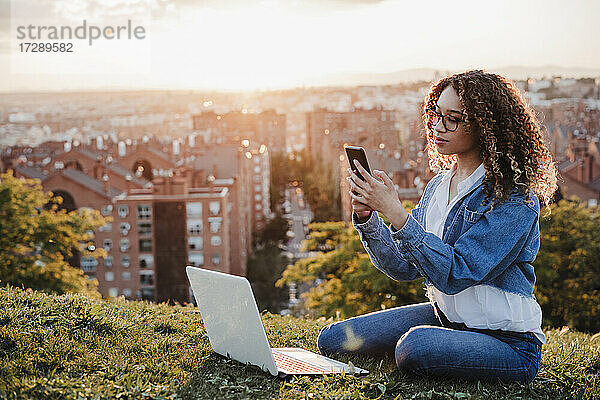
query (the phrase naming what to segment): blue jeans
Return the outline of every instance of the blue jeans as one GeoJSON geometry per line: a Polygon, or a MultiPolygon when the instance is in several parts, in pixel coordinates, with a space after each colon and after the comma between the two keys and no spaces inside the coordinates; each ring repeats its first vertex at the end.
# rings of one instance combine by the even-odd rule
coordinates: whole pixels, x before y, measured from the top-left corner
{"type": "Polygon", "coordinates": [[[325,355],[348,353],[367,355],[395,354],[396,363],[399,369],[418,374],[492,381],[529,383],[536,377],[540,364],[542,343],[531,333],[467,328],[464,324],[458,324],[448,321],[439,308],[428,302],[399,307],[358,316],[334,323],[323,328],[318,336],[317,343],[320,352],[325,355]]]}

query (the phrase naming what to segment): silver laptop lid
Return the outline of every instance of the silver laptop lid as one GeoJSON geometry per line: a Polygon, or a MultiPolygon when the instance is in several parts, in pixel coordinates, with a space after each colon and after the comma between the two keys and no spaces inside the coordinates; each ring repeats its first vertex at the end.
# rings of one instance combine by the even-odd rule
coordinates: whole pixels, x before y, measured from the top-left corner
{"type": "Polygon", "coordinates": [[[186,271],[212,347],[215,352],[243,363],[250,363],[258,366],[276,376],[278,372],[253,294],[250,284],[246,278],[195,267],[187,266],[186,271]]]}

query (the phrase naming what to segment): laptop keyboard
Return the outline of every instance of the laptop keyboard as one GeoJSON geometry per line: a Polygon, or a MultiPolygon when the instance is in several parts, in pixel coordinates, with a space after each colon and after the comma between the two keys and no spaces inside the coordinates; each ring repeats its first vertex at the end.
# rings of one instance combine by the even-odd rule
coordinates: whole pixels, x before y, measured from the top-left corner
{"type": "Polygon", "coordinates": [[[322,368],[316,367],[309,364],[300,360],[297,360],[291,357],[276,351],[272,351],[276,366],[280,369],[294,373],[302,374],[303,373],[326,373],[331,371],[326,370],[322,368]]]}

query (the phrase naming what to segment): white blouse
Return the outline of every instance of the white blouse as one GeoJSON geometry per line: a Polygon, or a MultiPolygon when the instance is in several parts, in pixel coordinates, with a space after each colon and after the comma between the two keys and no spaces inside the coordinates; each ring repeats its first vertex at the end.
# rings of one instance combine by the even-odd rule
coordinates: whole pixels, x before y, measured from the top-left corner
{"type": "MultiPolygon", "coordinates": [[[[520,332],[532,332],[544,344],[546,339],[541,329],[542,311],[536,300],[515,293],[511,293],[486,284],[474,285],[454,295],[447,295],[436,288],[432,284],[428,284],[426,294],[432,303],[436,303],[450,321],[458,323],[463,323],[469,327],[478,329],[505,330],[520,332]]],[[[455,163],[450,170],[442,179],[432,197],[426,211],[425,230],[432,233],[441,238],[443,234],[444,224],[452,207],[465,196],[469,188],[486,174],[482,163],[469,177],[457,184],[457,195],[448,203],[451,177],[455,174],[455,163]]]]}

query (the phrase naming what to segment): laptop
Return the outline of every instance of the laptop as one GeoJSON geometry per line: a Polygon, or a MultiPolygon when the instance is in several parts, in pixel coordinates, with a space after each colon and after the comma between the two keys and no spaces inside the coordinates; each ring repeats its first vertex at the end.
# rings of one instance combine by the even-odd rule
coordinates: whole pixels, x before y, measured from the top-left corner
{"type": "Polygon", "coordinates": [[[347,374],[369,374],[367,370],[355,367],[300,348],[271,348],[268,340],[250,284],[246,278],[195,267],[187,266],[186,272],[212,348],[216,353],[246,364],[255,365],[275,376],[337,374],[343,372],[347,374]]]}

